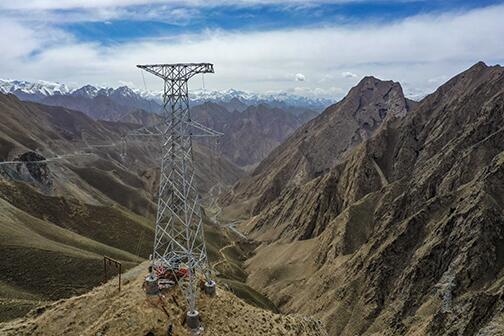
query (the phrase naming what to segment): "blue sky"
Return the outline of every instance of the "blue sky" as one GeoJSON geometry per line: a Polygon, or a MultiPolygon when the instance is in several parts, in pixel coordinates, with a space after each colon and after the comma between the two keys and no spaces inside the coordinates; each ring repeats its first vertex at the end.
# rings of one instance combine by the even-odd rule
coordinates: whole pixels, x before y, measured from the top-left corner
{"type": "MultiPolygon", "coordinates": [[[[200,32],[206,30],[261,31],[307,27],[317,27],[337,24],[382,23],[388,23],[413,16],[465,11],[498,4],[503,1],[491,0],[440,0],[428,1],[422,0],[400,1],[360,1],[337,3],[321,3],[303,4],[273,3],[245,5],[241,4],[202,6],[186,6],[175,4],[167,9],[165,4],[146,4],[126,6],[128,14],[114,18],[96,18],[90,17],[81,21],[56,24],[60,28],[71,33],[81,41],[93,42],[97,41],[104,44],[119,43],[136,39],[153,38],[200,32]],[[172,17],[170,11],[178,12],[172,17]]],[[[81,9],[54,10],[61,16],[69,16],[83,14],[81,9]]]]}
{"type": "MultiPolygon", "coordinates": [[[[504,56],[503,33],[504,1],[434,0],[320,0],[302,1],[264,0],[186,1],[166,0],[25,0],[0,3],[0,29],[5,32],[0,38],[0,44],[10,46],[0,57],[0,77],[33,80],[41,79],[62,82],[75,86],[87,83],[111,86],[126,84],[139,87],[142,83],[134,67],[135,63],[189,61],[210,61],[216,64],[216,74],[207,80],[211,89],[235,88],[261,92],[284,91],[298,94],[339,98],[363,76],[368,75],[400,81],[409,96],[421,96],[458,72],[480,60],[491,64],[501,62],[504,56]]],[[[150,87],[154,88],[159,84],[153,79],[147,78],[150,87]]]]}

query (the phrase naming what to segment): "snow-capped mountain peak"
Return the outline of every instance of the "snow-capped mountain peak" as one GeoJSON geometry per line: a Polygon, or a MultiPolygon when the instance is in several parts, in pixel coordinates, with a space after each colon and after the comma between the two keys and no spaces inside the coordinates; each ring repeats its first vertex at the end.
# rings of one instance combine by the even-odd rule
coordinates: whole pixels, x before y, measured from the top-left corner
{"type": "Polygon", "coordinates": [[[0,92],[5,93],[36,95],[37,96],[44,96],[63,95],[71,93],[71,90],[64,84],[57,83],[53,82],[43,81],[32,82],[15,80],[8,80],[0,79],[0,92]]]}

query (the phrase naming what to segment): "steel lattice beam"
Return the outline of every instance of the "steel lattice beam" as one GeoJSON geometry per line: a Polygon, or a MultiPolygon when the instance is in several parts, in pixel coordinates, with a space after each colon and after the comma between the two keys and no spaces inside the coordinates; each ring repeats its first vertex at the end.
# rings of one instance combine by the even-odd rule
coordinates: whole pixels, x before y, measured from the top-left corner
{"type": "Polygon", "coordinates": [[[176,278],[179,284],[184,290],[190,312],[196,311],[197,274],[204,274],[208,281],[209,272],[206,248],[204,238],[199,196],[196,189],[192,145],[192,137],[197,135],[193,134],[194,129],[206,136],[217,136],[221,134],[191,120],[188,92],[188,80],[195,75],[201,73],[214,73],[213,65],[208,63],[185,63],[181,64],[164,64],[138,65],[137,67],[164,79],[164,86],[161,140],[162,152],[160,182],[153,254],[152,259],[154,269],[162,267],[175,271],[181,268],[187,269],[188,273],[186,277],[176,278]]]}

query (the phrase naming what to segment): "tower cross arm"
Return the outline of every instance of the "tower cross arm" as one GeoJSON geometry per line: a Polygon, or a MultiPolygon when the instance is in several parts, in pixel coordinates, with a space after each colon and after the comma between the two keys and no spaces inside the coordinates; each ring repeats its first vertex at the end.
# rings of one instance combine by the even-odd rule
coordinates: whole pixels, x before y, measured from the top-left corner
{"type": "Polygon", "coordinates": [[[197,74],[202,73],[214,73],[213,64],[209,63],[178,63],[174,64],[157,64],[141,65],[137,65],[137,67],[153,74],[165,80],[169,80],[173,81],[180,80],[187,80],[197,74]]]}

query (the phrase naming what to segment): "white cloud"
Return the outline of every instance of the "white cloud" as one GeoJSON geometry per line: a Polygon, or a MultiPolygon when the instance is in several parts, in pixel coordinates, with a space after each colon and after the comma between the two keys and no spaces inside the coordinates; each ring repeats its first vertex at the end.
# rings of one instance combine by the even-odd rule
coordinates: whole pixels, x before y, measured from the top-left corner
{"type": "MultiPolygon", "coordinates": [[[[343,25],[330,27],[253,32],[237,32],[207,31],[202,34],[134,41],[106,46],[95,43],[81,43],[56,28],[41,29],[23,21],[0,18],[0,45],[5,46],[0,54],[0,73],[5,77],[32,80],[42,79],[68,83],[102,83],[115,86],[119,81],[136,83],[136,87],[143,87],[142,78],[135,66],[139,63],[164,62],[213,62],[217,73],[205,77],[206,87],[210,89],[223,89],[231,87],[253,91],[284,90],[293,89],[292,77],[286,78],[286,74],[294,74],[303,68],[303,75],[311,80],[302,84],[313,92],[325,92],[329,95],[343,95],[330,89],[337,86],[345,93],[354,82],[338,75],[350,69],[361,75],[379,75],[383,78],[407,83],[411,90],[426,92],[436,87],[428,79],[454,75],[480,60],[490,63],[502,62],[504,58],[504,26],[501,21],[504,16],[504,5],[466,12],[438,15],[422,15],[391,24],[343,25]]],[[[148,74],[144,75],[150,89],[160,89],[161,81],[148,74]]],[[[201,87],[201,79],[195,79],[190,83],[193,88],[201,87]]]]}
{"type": "Polygon", "coordinates": [[[295,76],[295,80],[301,82],[305,81],[306,78],[305,75],[301,74],[302,73],[297,73],[295,76]]]}
{"type": "Polygon", "coordinates": [[[357,76],[357,75],[351,72],[345,71],[341,73],[341,76],[344,78],[356,78],[357,76]]]}
{"type": "Polygon", "coordinates": [[[2,52],[0,52],[0,63],[3,64],[15,62],[18,59],[23,57],[41,46],[40,42],[36,37],[36,33],[28,27],[25,27],[17,22],[10,20],[0,21],[0,45],[2,45],[2,52]],[[20,42],[18,43],[12,40],[14,36],[20,42]]]}
{"type": "MultiPolygon", "coordinates": [[[[96,7],[63,8],[59,9],[48,6],[21,8],[23,7],[3,8],[5,4],[0,2],[0,20],[7,18],[23,22],[32,23],[56,24],[90,22],[96,22],[111,23],[115,20],[144,21],[152,21],[176,24],[186,24],[190,20],[198,18],[202,15],[202,9],[195,7],[178,7],[162,5],[148,6],[136,6],[130,7],[126,6],[96,7]]],[[[81,2],[86,5],[91,5],[87,2],[81,2]]],[[[22,7],[24,2],[19,2],[22,7]]],[[[11,4],[19,4],[16,1],[11,4]]],[[[60,2],[54,2],[55,5],[60,2]]]]}

